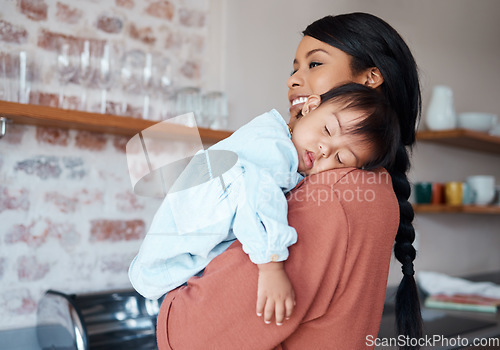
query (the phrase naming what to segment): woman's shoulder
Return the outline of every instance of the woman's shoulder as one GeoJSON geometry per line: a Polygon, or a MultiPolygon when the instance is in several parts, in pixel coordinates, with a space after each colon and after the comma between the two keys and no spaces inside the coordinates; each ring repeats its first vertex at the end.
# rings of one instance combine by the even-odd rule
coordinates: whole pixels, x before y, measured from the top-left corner
{"type": "Polygon", "coordinates": [[[288,205],[306,226],[311,225],[311,221],[319,220],[323,223],[315,231],[317,235],[332,235],[332,227],[337,227],[335,231],[337,235],[343,232],[351,247],[362,241],[368,245],[381,246],[380,242],[385,242],[384,246],[390,250],[396,234],[399,223],[399,205],[393,189],[391,177],[385,169],[378,169],[370,171],[352,168],[330,170],[307,177],[292,190],[288,197],[288,205]],[[339,227],[343,227],[344,231],[339,231],[339,227]]]}

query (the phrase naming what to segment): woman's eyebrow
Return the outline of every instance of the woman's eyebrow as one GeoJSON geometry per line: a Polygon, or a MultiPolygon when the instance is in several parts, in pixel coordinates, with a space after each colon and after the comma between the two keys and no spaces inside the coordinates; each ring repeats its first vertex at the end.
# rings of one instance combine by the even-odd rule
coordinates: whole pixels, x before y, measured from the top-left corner
{"type": "Polygon", "coordinates": [[[310,51],[306,54],[306,58],[310,57],[312,55],[317,52],[322,52],[328,54],[328,52],[326,50],[319,48],[315,49],[314,49],[310,51]]]}
{"type": "MultiPolygon", "coordinates": [[[[308,52],[307,52],[305,57],[308,58],[312,55],[317,52],[322,52],[328,54],[328,52],[326,50],[319,48],[315,49],[314,49],[308,52]]],[[[297,60],[296,57],[293,61],[293,64],[297,64],[297,60]]]]}

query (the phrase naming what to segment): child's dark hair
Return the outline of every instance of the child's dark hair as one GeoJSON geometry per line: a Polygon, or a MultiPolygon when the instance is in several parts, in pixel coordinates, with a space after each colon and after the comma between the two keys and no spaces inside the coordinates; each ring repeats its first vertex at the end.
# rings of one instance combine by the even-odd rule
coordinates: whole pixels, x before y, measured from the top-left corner
{"type": "Polygon", "coordinates": [[[387,102],[384,96],[376,90],[364,85],[355,83],[349,83],[334,88],[321,95],[321,104],[329,102],[342,104],[342,110],[354,110],[362,112],[362,120],[346,132],[362,136],[363,141],[369,143],[373,151],[374,155],[367,163],[363,164],[363,169],[369,170],[374,168],[392,166],[400,139],[400,131],[397,116],[387,102]]]}
{"type": "MultiPolygon", "coordinates": [[[[421,113],[421,98],[419,80],[416,63],[410,50],[397,31],[380,18],[366,13],[352,13],[334,16],[327,16],[314,22],[305,29],[303,35],[312,37],[339,49],[351,56],[351,68],[353,75],[374,67],[378,68],[384,80],[379,87],[398,117],[401,139],[398,145],[394,163],[386,168],[391,176],[394,190],[400,206],[400,221],[394,247],[395,256],[401,262],[403,275],[396,296],[396,322],[398,333],[413,338],[422,338],[422,322],[419,299],[414,274],[413,262],[416,256],[416,252],[412,244],[415,238],[415,233],[412,223],[414,215],[413,209],[408,200],[411,190],[406,174],[410,166],[407,146],[410,150],[415,141],[416,124],[421,113]]],[[[418,349],[418,346],[403,346],[402,349],[418,349]]]]}

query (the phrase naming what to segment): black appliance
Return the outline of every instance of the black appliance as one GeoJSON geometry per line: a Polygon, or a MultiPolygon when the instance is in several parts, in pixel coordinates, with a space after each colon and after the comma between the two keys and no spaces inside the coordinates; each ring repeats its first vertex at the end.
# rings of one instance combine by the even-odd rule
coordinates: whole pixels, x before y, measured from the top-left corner
{"type": "Polygon", "coordinates": [[[117,291],[102,293],[78,294],[67,294],[49,289],[39,303],[37,313],[37,336],[40,347],[44,350],[122,350],[130,349],[139,350],[156,350],[156,321],[162,299],[158,300],[146,299],[133,290],[117,291]]]}

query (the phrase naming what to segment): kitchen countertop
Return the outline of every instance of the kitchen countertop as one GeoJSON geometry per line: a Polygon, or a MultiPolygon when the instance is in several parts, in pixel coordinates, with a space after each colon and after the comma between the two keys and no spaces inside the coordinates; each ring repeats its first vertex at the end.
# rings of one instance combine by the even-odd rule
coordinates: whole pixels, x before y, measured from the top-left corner
{"type": "MultiPolygon", "coordinates": [[[[500,349],[500,339],[496,342],[499,346],[488,347],[486,346],[478,347],[468,346],[477,338],[484,342],[486,338],[500,338],[500,313],[495,314],[491,313],[464,311],[446,310],[422,307],[422,316],[424,320],[424,334],[428,342],[422,345],[422,350],[429,349],[500,349]],[[431,342],[434,336],[442,336],[448,338],[440,345],[436,342],[431,342]]],[[[397,338],[394,331],[395,317],[393,299],[394,301],[395,288],[389,288],[387,294],[390,301],[385,303],[384,312],[378,337],[380,341],[397,338]]],[[[500,285],[500,271],[493,272],[468,276],[463,277],[473,281],[489,281],[500,285]]],[[[388,350],[397,349],[397,346],[376,346],[375,350],[388,350]]],[[[421,294],[421,301],[425,297],[421,294]]]]}

